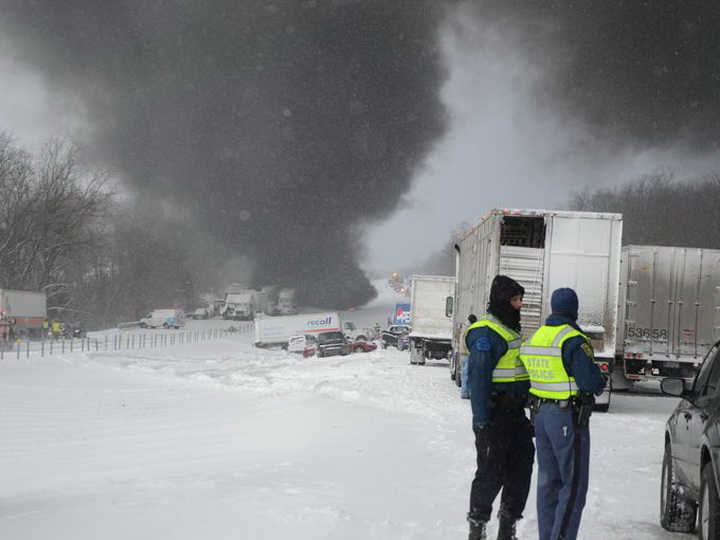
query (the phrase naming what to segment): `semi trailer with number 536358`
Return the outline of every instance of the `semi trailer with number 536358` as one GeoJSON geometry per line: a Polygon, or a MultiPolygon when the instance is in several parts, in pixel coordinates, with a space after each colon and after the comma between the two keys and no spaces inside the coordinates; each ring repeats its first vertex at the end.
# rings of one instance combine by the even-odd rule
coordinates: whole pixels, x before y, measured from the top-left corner
{"type": "Polygon", "coordinates": [[[618,308],[618,329],[616,371],[623,375],[628,382],[668,376],[692,379],[704,357],[720,336],[720,250],[679,247],[637,245],[625,245],[621,252],[621,271],[618,308]]]}

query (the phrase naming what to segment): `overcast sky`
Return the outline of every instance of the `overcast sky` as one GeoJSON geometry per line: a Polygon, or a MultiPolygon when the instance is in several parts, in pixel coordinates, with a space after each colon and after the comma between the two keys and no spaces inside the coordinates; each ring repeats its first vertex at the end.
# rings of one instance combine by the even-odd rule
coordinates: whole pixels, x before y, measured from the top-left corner
{"type": "MultiPolygon", "coordinates": [[[[675,148],[673,144],[619,145],[609,137],[600,140],[588,127],[588,122],[563,111],[562,103],[540,107],[536,94],[538,81],[548,76],[518,43],[518,34],[509,34],[506,27],[481,21],[472,10],[473,3],[463,3],[440,28],[442,56],[449,73],[440,96],[448,115],[447,132],[437,141],[422,166],[417,169],[411,187],[390,219],[364,227],[366,252],[359,264],[369,271],[420,262],[430,254],[441,249],[451,239],[451,232],[463,223],[474,223],[492,207],[562,208],[574,190],[589,186],[617,186],[662,167],[675,168],[680,178],[692,178],[717,170],[712,151],[689,153],[675,148]]],[[[18,60],[11,44],[0,39],[0,95],[0,130],[9,130],[24,147],[35,148],[52,134],[61,133],[86,140],[92,138],[92,121],[81,101],[67,92],[57,92],[45,86],[38,73],[18,60]]],[[[383,191],[361,193],[363,197],[383,199],[383,191]]]]}
{"type": "Polygon", "coordinates": [[[563,209],[573,191],[587,187],[618,186],[662,168],[675,169],[680,179],[690,179],[717,171],[717,157],[713,153],[688,156],[681,150],[666,146],[654,149],[629,146],[619,151],[592,136],[580,121],[561,117],[556,111],[539,109],[530,95],[534,83],[543,76],[512,44],[512,40],[503,31],[484,26],[466,10],[460,9],[442,29],[443,53],[451,74],[441,94],[450,116],[449,132],[437,145],[392,219],[368,228],[369,254],[366,263],[370,269],[423,261],[430,251],[439,251],[462,223],[474,224],[489,210],[495,207],[563,209]]]}

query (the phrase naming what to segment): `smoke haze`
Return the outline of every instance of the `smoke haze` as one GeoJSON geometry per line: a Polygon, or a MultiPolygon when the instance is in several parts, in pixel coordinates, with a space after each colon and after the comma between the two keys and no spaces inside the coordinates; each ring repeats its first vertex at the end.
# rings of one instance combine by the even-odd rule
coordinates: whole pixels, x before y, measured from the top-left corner
{"type": "Polygon", "coordinates": [[[493,206],[563,206],[573,188],[627,180],[662,166],[685,165],[691,171],[718,170],[720,55],[720,13],[715,2],[592,0],[547,3],[530,0],[343,0],[147,1],[119,3],[0,0],[2,32],[22,61],[44,76],[49,88],[83,100],[97,156],[122,172],[124,180],[145,198],[185,212],[233,256],[251,268],[257,281],[300,286],[306,299],[337,307],[361,303],[374,293],[357,262],[363,258],[361,234],[371,226],[370,245],[407,264],[406,253],[425,255],[444,244],[461,221],[473,222],[493,206]],[[387,232],[393,228],[404,233],[394,239],[387,232]]]}
{"type": "Polygon", "coordinates": [[[414,170],[444,129],[444,113],[437,97],[444,77],[437,51],[437,30],[443,15],[442,2],[431,0],[394,1],[310,0],[195,2],[150,1],[126,3],[100,3],[88,0],[67,2],[2,0],[3,25],[20,57],[40,70],[53,88],[81,96],[92,120],[92,141],[99,157],[117,168],[129,184],[146,198],[174,200],[178,206],[190,209],[197,224],[219,238],[230,254],[248,254],[254,263],[256,285],[274,283],[299,286],[306,299],[318,305],[346,306],[368,300],[375,292],[357,264],[359,245],[353,228],[360,222],[387,217],[409,186],[414,170]]]}

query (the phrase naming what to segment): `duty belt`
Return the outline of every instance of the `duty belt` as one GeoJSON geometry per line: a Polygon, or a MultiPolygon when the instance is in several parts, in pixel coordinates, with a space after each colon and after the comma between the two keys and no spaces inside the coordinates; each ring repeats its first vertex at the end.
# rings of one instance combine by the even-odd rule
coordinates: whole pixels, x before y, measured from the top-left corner
{"type": "Polygon", "coordinates": [[[564,409],[574,405],[574,401],[572,398],[568,399],[561,400],[548,398],[542,398],[536,397],[531,399],[537,408],[544,404],[553,404],[558,406],[559,408],[564,409]]]}

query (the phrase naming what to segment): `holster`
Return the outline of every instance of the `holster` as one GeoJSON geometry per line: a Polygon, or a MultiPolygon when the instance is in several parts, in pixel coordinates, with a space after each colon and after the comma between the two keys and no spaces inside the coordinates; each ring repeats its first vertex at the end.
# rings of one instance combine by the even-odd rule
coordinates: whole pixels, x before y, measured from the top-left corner
{"type": "Polygon", "coordinates": [[[576,427],[583,427],[588,426],[590,417],[591,416],[595,400],[593,396],[579,396],[574,399],[573,414],[574,423],[576,427]]]}

